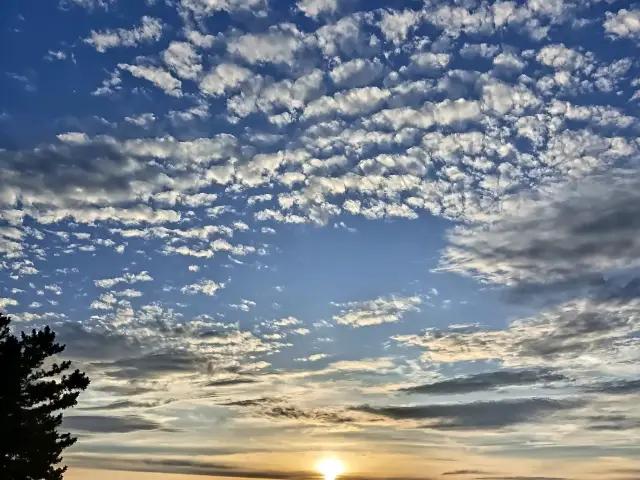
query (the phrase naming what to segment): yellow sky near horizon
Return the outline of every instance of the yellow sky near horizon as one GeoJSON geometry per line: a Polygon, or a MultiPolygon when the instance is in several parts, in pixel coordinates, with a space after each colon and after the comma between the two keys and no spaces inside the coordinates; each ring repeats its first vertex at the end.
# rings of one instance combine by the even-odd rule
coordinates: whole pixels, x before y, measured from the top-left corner
{"type": "MultiPolygon", "coordinates": [[[[447,462],[432,461],[417,457],[372,454],[368,459],[363,459],[363,464],[370,460],[369,468],[356,467],[347,460],[344,477],[375,478],[406,478],[451,479],[454,472],[464,471],[494,478],[568,478],[584,480],[599,480],[613,478],[632,478],[623,476],[628,473],[640,471],[640,462],[620,457],[599,457],[568,462],[564,460],[537,460],[531,459],[468,455],[468,456],[447,462]],[[395,457],[395,461],[391,461],[391,457],[395,457]]],[[[107,470],[75,467],[71,464],[64,480],[198,480],[202,479],[231,480],[240,480],[246,477],[216,475],[107,470]]],[[[315,474],[317,464],[309,458],[308,470],[310,478],[315,474]]],[[[475,475],[453,475],[464,480],[475,478],[475,475]]],[[[292,468],[280,468],[281,472],[305,471],[292,468]]],[[[337,458],[342,459],[338,453],[337,458]]]]}
{"type": "Polygon", "coordinates": [[[204,480],[209,479],[226,480],[224,479],[243,480],[242,478],[234,477],[225,477],[197,475],[178,474],[147,472],[133,472],[114,470],[102,470],[79,468],[70,468],[65,475],[65,480],[191,480],[200,479],[204,480]]]}

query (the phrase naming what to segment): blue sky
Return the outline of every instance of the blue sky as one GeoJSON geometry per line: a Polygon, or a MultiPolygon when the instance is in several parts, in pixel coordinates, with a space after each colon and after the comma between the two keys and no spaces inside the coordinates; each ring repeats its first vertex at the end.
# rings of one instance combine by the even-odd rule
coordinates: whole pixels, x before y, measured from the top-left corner
{"type": "Polygon", "coordinates": [[[633,479],[640,470],[637,442],[640,347],[638,148],[640,5],[621,1],[530,0],[526,2],[302,0],[56,0],[40,5],[5,1],[0,11],[0,184],[0,307],[13,316],[17,330],[51,324],[67,347],[66,355],[91,376],[92,384],[64,425],[81,439],[66,456],[70,478],[180,478],[192,475],[267,478],[314,477],[317,460],[339,456],[350,478],[482,479],[633,479]]]}

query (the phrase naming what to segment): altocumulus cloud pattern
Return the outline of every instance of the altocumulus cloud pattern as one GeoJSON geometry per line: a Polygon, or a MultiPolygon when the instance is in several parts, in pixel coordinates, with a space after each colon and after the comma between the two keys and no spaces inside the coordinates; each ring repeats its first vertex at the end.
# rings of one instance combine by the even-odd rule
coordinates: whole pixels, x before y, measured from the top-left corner
{"type": "Polygon", "coordinates": [[[69,478],[129,478],[115,470],[260,478],[299,478],[312,474],[314,462],[328,452],[338,452],[352,478],[633,480],[639,477],[640,289],[639,73],[640,3],[594,0],[460,1],[297,0],[53,0],[46,2],[5,1],[0,8],[0,248],[0,308],[13,316],[19,329],[52,324],[74,362],[92,377],[92,386],[64,425],[81,439],[66,457],[69,478]]]}

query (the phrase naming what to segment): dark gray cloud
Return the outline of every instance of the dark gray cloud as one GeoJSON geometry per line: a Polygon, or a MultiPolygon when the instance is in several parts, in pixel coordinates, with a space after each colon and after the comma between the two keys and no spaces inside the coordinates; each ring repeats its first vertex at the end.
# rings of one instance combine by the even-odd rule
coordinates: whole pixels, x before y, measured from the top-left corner
{"type": "Polygon", "coordinates": [[[340,412],[336,411],[317,409],[304,409],[287,403],[285,399],[273,397],[265,397],[263,398],[251,399],[228,402],[224,404],[226,406],[251,408],[254,415],[268,418],[286,420],[295,420],[304,422],[319,423],[350,423],[355,421],[353,418],[340,412]]]}
{"type": "Polygon", "coordinates": [[[123,459],[117,457],[105,455],[83,455],[66,457],[70,465],[78,467],[95,468],[110,470],[120,470],[142,472],[150,472],[195,475],[267,479],[280,478],[284,479],[295,478],[307,478],[314,475],[305,472],[268,471],[244,469],[222,463],[201,461],[185,458],[173,458],[123,459]]]}
{"type": "Polygon", "coordinates": [[[525,385],[547,382],[561,381],[568,379],[563,375],[549,370],[541,369],[537,370],[501,371],[481,373],[463,377],[454,378],[428,384],[401,389],[401,391],[408,393],[421,394],[459,394],[480,391],[493,390],[502,387],[525,385]]]}
{"type": "Polygon", "coordinates": [[[366,405],[353,408],[358,411],[390,418],[397,420],[434,420],[423,427],[445,430],[454,429],[497,429],[517,424],[530,422],[557,411],[572,409],[583,405],[584,401],[577,399],[568,399],[558,400],[536,397],[523,399],[436,405],[375,407],[366,405]]]}
{"type": "Polygon", "coordinates": [[[155,430],[166,430],[160,423],[137,416],[126,416],[120,417],[96,415],[76,415],[74,416],[68,416],[64,418],[63,427],[75,431],[98,433],[127,433],[136,431],[155,430]]]}
{"type": "Polygon", "coordinates": [[[246,407],[251,407],[267,405],[273,405],[282,402],[281,398],[275,397],[263,397],[259,398],[240,400],[224,403],[223,405],[227,406],[246,407]]]}
{"type": "Polygon", "coordinates": [[[497,359],[508,362],[512,365],[534,365],[554,367],[566,366],[585,355],[601,358],[603,362],[628,361],[628,357],[617,359],[627,351],[632,351],[637,342],[636,332],[640,331],[640,300],[615,299],[606,301],[584,299],[567,302],[527,318],[513,321],[506,330],[490,331],[473,328],[444,331],[430,330],[421,336],[413,335],[395,337],[399,342],[423,347],[428,350],[427,355],[436,361],[461,361],[487,359],[497,359]]]}
{"type": "Polygon", "coordinates": [[[68,322],[54,327],[60,343],[66,344],[65,355],[75,360],[87,361],[96,360],[105,360],[130,356],[135,354],[140,351],[142,347],[138,340],[134,337],[127,336],[119,333],[97,328],[88,329],[80,324],[68,322]]]}
{"type": "Polygon", "coordinates": [[[594,431],[623,431],[640,429],[640,418],[636,418],[630,417],[624,414],[608,414],[604,415],[593,415],[580,419],[587,422],[587,429],[594,431]]]}
{"type": "Polygon", "coordinates": [[[297,407],[289,405],[284,405],[280,406],[274,406],[262,409],[258,412],[262,415],[269,418],[280,419],[295,420],[326,423],[350,423],[354,421],[353,417],[346,416],[336,412],[326,411],[314,409],[310,410],[301,409],[297,407]]]}
{"type": "Polygon", "coordinates": [[[111,204],[118,202],[133,200],[140,191],[135,191],[144,185],[147,193],[160,189],[166,180],[159,164],[127,155],[115,145],[105,142],[98,142],[90,144],[74,143],[69,144],[59,143],[30,150],[18,151],[0,151],[0,182],[8,198],[12,197],[11,193],[28,204],[54,205],[60,207],[68,207],[89,204],[111,204]]]}
{"type": "Polygon", "coordinates": [[[491,476],[489,477],[478,477],[478,480],[570,480],[566,477],[551,477],[529,476],[491,476]]]}
{"type": "Polygon", "coordinates": [[[136,402],[128,400],[118,401],[105,405],[85,407],[81,407],[80,410],[90,411],[115,410],[134,408],[145,409],[157,407],[169,403],[168,401],[158,402],[136,402]]]}
{"type": "Polygon", "coordinates": [[[231,386],[256,383],[257,380],[249,378],[233,378],[229,379],[224,379],[211,381],[206,384],[207,387],[220,387],[231,386]]]}
{"type": "Polygon", "coordinates": [[[637,476],[633,478],[637,478],[640,477],[640,468],[616,468],[618,469],[613,469],[609,470],[610,473],[623,474],[632,474],[637,476]]]}
{"type": "Polygon", "coordinates": [[[170,373],[184,373],[195,372],[206,366],[206,361],[202,358],[190,352],[180,351],[168,351],[144,355],[137,357],[119,359],[111,362],[107,362],[99,364],[107,370],[105,373],[112,378],[123,379],[150,378],[164,375],[170,373]]]}
{"type": "Polygon", "coordinates": [[[477,475],[486,474],[489,472],[485,472],[480,470],[456,470],[454,471],[448,471],[441,474],[444,476],[449,476],[468,475],[477,475]]]}
{"type": "Polygon", "coordinates": [[[132,385],[129,384],[125,385],[108,385],[93,387],[97,390],[107,393],[111,393],[122,396],[134,396],[152,392],[156,391],[155,389],[142,386],[132,385]]]}
{"type": "Polygon", "coordinates": [[[640,379],[633,380],[620,380],[598,383],[585,387],[585,391],[592,393],[598,393],[619,395],[625,394],[636,393],[640,391],[640,379]]]}
{"type": "Polygon", "coordinates": [[[637,327],[638,321],[636,316],[639,306],[636,302],[630,303],[623,301],[610,301],[608,302],[568,304],[562,305],[559,309],[539,317],[538,325],[545,323],[550,327],[544,334],[536,335],[524,335],[514,344],[520,356],[552,358],[563,355],[578,355],[591,351],[606,350],[610,348],[615,340],[629,337],[632,331],[637,327]]]}
{"type": "Polygon", "coordinates": [[[482,226],[456,230],[449,235],[450,245],[444,250],[443,268],[465,274],[475,275],[492,282],[509,285],[554,283],[554,288],[592,280],[605,271],[628,268],[639,264],[640,252],[640,180],[635,172],[617,172],[615,176],[600,176],[584,182],[574,189],[565,187],[563,192],[554,192],[551,200],[527,201],[512,215],[502,218],[487,229],[482,226]]]}

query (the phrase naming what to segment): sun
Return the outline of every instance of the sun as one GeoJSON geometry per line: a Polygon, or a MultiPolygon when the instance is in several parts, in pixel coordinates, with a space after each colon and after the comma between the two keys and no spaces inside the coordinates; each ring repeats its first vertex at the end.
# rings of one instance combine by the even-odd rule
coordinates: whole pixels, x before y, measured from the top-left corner
{"type": "Polygon", "coordinates": [[[344,472],[344,466],[343,462],[338,459],[334,458],[327,458],[320,461],[317,465],[317,470],[323,475],[325,480],[335,480],[337,476],[338,476],[344,472]]]}

